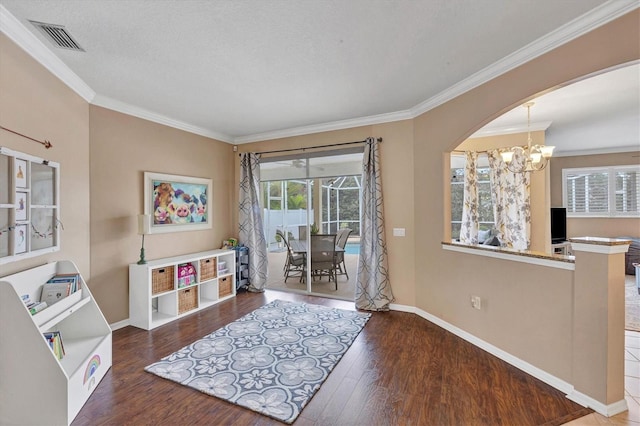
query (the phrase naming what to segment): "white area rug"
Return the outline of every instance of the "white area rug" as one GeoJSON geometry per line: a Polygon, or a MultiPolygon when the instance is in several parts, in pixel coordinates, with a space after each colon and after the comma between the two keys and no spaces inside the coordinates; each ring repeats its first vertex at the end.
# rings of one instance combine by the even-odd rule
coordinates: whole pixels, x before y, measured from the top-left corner
{"type": "Polygon", "coordinates": [[[326,307],[317,305],[276,300],[256,310],[153,364],[145,367],[146,371],[247,408],[287,423],[294,421],[353,342],[370,318],[371,314],[326,307]]]}

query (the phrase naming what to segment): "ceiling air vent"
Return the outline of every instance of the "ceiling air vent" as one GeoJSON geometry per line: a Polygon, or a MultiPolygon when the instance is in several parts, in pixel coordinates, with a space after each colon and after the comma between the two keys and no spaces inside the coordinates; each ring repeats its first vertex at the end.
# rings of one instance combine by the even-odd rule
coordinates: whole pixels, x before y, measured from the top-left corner
{"type": "Polygon", "coordinates": [[[37,28],[57,47],[77,51],[85,51],[73,38],[62,25],[50,24],[34,21],[29,21],[37,28]]]}

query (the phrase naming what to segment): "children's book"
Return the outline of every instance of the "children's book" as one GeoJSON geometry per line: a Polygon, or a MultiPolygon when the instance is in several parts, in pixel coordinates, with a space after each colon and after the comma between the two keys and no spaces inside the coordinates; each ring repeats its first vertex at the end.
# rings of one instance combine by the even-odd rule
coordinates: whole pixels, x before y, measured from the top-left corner
{"type": "Polygon", "coordinates": [[[54,283],[45,283],[42,287],[41,302],[46,302],[48,307],[56,303],[71,294],[72,283],[67,281],[68,282],[54,283]]]}

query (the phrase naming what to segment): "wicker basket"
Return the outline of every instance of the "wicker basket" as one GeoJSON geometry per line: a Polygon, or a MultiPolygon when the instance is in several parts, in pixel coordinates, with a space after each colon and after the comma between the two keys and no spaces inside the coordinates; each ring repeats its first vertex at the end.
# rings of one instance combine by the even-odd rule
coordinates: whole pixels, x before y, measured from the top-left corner
{"type": "Polygon", "coordinates": [[[200,259],[200,282],[204,282],[204,281],[216,278],[216,270],[217,272],[216,263],[216,258],[214,257],[212,258],[200,259]]]}
{"type": "Polygon", "coordinates": [[[232,276],[226,276],[222,278],[221,277],[218,281],[219,285],[219,297],[222,297],[227,296],[232,294],[232,276]]]}
{"type": "Polygon", "coordinates": [[[198,286],[178,291],[178,314],[184,313],[194,309],[198,307],[198,286]]]}
{"type": "Polygon", "coordinates": [[[173,290],[174,288],[174,265],[153,269],[152,272],[152,293],[153,295],[173,290]]]}

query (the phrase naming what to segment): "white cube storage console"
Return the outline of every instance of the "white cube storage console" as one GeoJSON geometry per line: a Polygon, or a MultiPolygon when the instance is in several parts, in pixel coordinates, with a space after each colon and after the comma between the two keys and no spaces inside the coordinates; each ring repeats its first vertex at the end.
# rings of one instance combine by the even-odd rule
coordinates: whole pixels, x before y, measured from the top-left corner
{"type": "Polygon", "coordinates": [[[70,424],[76,416],[112,364],[112,336],[111,329],[81,276],[79,290],[32,316],[20,297],[27,294],[32,302],[40,299],[43,284],[56,274],[67,274],[80,273],[71,261],[58,261],[0,278],[0,404],[0,424],[36,424],[51,425],[70,424]],[[59,331],[62,337],[65,355],[58,361],[42,333],[59,331]]]}
{"type": "Polygon", "coordinates": [[[235,267],[235,251],[221,249],[149,261],[145,264],[129,264],[129,319],[132,326],[149,330],[210,306],[235,295],[234,277],[235,267]]]}

